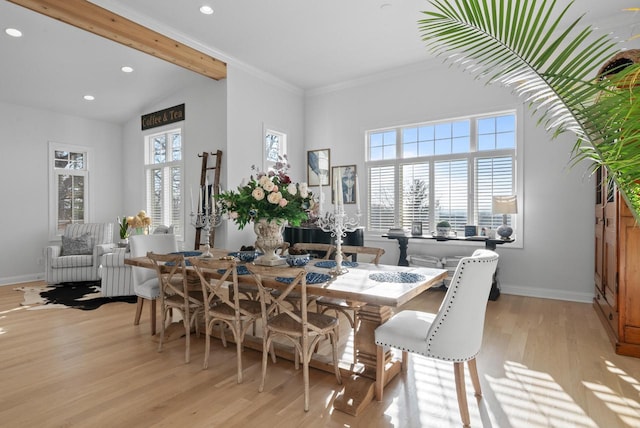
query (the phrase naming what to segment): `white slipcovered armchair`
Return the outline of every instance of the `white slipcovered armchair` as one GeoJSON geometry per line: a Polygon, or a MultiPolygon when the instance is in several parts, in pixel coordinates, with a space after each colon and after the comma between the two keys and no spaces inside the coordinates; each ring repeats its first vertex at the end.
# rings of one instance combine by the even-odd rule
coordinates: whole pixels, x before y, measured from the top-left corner
{"type": "Polygon", "coordinates": [[[46,278],[47,284],[56,284],[64,282],[92,281],[101,279],[99,269],[102,255],[113,250],[115,246],[113,242],[113,223],[88,223],[84,224],[71,224],[66,227],[62,240],[62,245],[53,245],[47,247],[45,262],[46,278]]]}

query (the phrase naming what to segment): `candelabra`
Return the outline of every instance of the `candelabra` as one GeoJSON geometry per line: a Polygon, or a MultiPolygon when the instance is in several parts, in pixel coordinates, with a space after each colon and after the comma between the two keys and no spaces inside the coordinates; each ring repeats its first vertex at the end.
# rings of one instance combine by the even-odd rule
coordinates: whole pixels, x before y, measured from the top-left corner
{"type": "Polygon", "coordinates": [[[336,247],[336,253],[335,260],[336,264],[335,268],[329,271],[330,274],[335,275],[340,275],[348,272],[348,269],[342,266],[343,259],[342,246],[343,237],[345,237],[347,232],[354,232],[360,223],[360,212],[358,211],[355,217],[349,217],[344,211],[342,205],[339,205],[334,213],[327,213],[317,219],[317,224],[324,232],[331,232],[331,236],[335,237],[336,247]]]}
{"type": "Polygon", "coordinates": [[[205,211],[203,212],[199,209],[197,213],[191,212],[190,216],[191,218],[191,225],[197,228],[201,228],[204,232],[204,236],[206,236],[206,243],[204,246],[204,251],[201,257],[209,258],[213,257],[211,251],[210,242],[211,238],[210,234],[212,229],[220,225],[222,220],[222,217],[220,213],[220,207],[214,207],[219,204],[215,201],[211,213],[208,206],[205,207],[205,211]]]}

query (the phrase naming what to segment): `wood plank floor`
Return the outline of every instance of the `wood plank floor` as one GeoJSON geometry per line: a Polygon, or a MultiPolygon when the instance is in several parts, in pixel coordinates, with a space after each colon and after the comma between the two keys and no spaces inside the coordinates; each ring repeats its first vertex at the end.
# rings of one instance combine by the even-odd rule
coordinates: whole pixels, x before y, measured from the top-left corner
{"type": "MultiPolygon", "coordinates": [[[[5,427],[435,427],[460,427],[451,364],[413,357],[408,373],[395,378],[385,389],[385,401],[372,403],[358,418],[333,410],[331,402],[340,389],[332,375],[311,369],[311,411],[303,412],[302,374],[289,362],[281,359],[270,365],[264,393],[258,393],[261,354],[247,349],[244,355],[244,384],[235,384],[235,347],[223,348],[219,340],[213,340],[209,370],[201,370],[205,339],[192,337],[192,363],[183,364],[184,340],[171,341],[161,354],[150,335],[147,310],[139,327],[132,324],[136,305],[113,302],[91,312],[73,309],[30,310],[19,305],[24,295],[8,285],[0,288],[0,426],[5,427]]],[[[468,393],[472,427],[640,427],[640,359],[615,355],[591,305],[505,295],[495,302],[489,302],[483,348],[477,360],[484,396],[479,403],[468,393]]],[[[444,293],[429,290],[409,303],[412,309],[436,311],[444,293]]],[[[352,340],[347,322],[343,322],[342,340],[352,340]]],[[[344,360],[350,360],[350,345],[344,344],[344,360]]]]}

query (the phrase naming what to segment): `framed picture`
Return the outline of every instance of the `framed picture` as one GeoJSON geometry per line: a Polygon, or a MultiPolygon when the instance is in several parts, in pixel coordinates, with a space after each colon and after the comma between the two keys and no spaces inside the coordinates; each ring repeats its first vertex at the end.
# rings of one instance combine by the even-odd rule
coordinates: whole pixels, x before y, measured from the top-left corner
{"type": "Polygon", "coordinates": [[[420,236],[423,234],[422,227],[422,222],[417,221],[413,221],[415,222],[412,222],[411,234],[414,236],[420,236]]]}
{"type": "Polygon", "coordinates": [[[308,186],[320,186],[318,185],[328,186],[330,182],[330,149],[323,149],[319,150],[313,150],[307,151],[307,182],[308,186]]]}
{"type": "Polygon", "coordinates": [[[333,178],[332,185],[333,190],[332,193],[332,203],[336,204],[337,187],[336,189],[337,180],[341,180],[342,194],[342,200],[344,204],[356,204],[358,196],[357,193],[358,190],[356,184],[356,165],[346,165],[344,166],[337,166],[332,168],[332,174],[333,178]]]}

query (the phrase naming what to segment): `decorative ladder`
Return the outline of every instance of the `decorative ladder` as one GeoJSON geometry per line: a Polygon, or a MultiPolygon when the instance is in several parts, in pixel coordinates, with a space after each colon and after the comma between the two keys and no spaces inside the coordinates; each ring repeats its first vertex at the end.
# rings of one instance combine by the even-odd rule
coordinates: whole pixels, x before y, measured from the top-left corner
{"type": "MultiPolygon", "coordinates": [[[[218,150],[214,153],[204,152],[202,154],[198,154],[198,157],[202,158],[202,162],[200,184],[200,188],[206,185],[207,170],[214,170],[214,178],[212,186],[214,196],[219,195],[220,170],[221,166],[222,154],[222,150],[218,150]],[[209,168],[209,156],[215,156],[215,166],[209,168]]],[[[201,241],[201,232],[202,228],[196,228],[194,250],[199,250],[201,241]]],[[[209,235],[209,244],[213,249],[215,238],[215,227],[212,226],[209,235]]],[[[201,207],[197,208],[201,210],[201,207]]]]}

